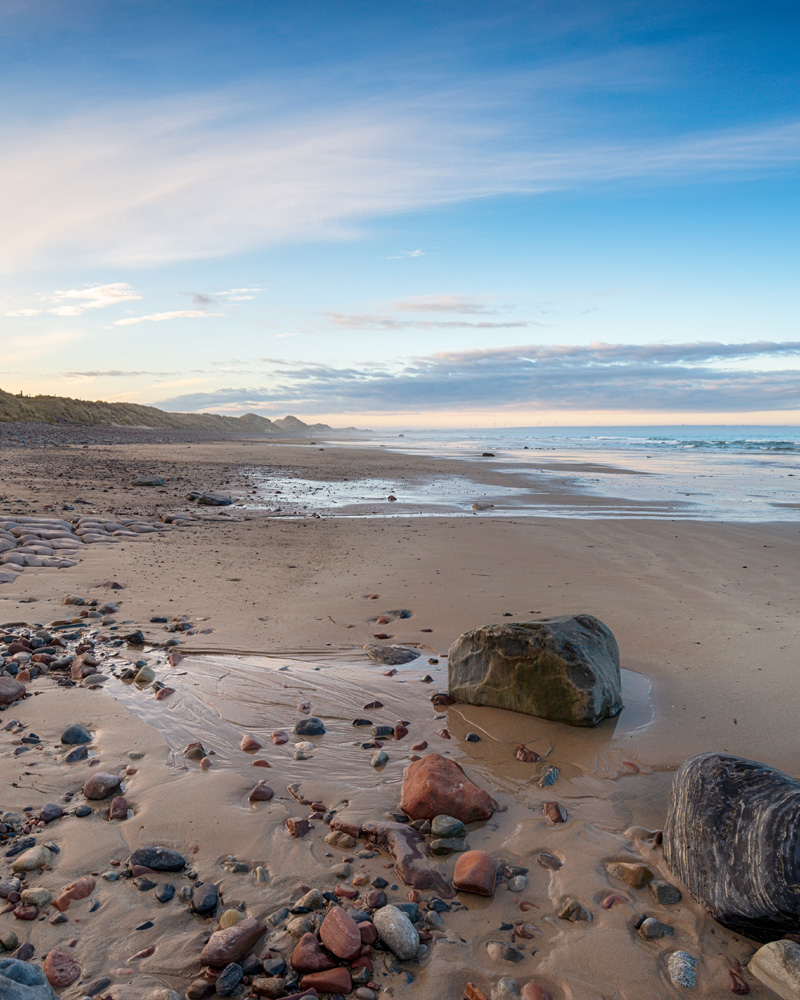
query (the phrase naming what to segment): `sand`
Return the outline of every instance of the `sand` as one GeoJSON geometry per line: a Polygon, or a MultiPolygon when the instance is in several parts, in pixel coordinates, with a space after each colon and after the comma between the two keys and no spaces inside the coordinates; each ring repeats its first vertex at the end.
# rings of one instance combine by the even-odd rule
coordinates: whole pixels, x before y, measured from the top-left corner
{"type": "MultiPolygon", "coordinates": [[[[183,660],[172,668],[159,648],[144,654],[176,694],[164,701],[113,678],[100,690],[58,688],[50,677],[34,680],[31,697],[5,712],[42,736],[43,748],[14,758],[13,735],[0,729],[0,811],[40,805],[79,788],[94,767],[59,763],[54,747],[65,724],[81,721],[95,731],[103,771],[120,772],[132,751],[144,753],[126,787],[133,815],[123,822],[69,816],[46,830],[62,852],[37,883],[56,889],[81,874],[104,871],[142,843],[163,843],[185,853],[203,880],[217,882],[227,907],[240,900],[259,918],[295,901],[302,885],[330,888],[337,883],[329,869],[343,854],[325,844],[322,820],[302,841],[289,838],[283,820],[308,813],[285,789],[302,781],[331,809],[347,799],[355,815],[370,818],[396,808],[402,771],[417,739],[459,761],[504,807],[489,823],[469,829],[468,843],[530,870],[528,888],[518,896],[501,885],[493,899],[462,896],[463,908],[446,914],[423,964],[410,966],[414,985],[376,965],[375,980],[395,996],[458,997],[469,979],[489,992],[502,976],[542,983],[557,997],[650,997],[677,992],[666,977],[666,955],[681,947],[700,957],[697,993],[706,998],[729,993],[728,969],[756,946],[714,924],[686,894],[678,907],[659,907],[644,890],[611,884],[603,868],[606,860],[644,858],[661,877],[669,878],[658,847],[624,832],[637,825],[657,830],[663,822],[671,773],[686,756],[704,750],[725,750],[766,762],[800,778],[795,733],[797,618],[792,605],[798,581],[800,533],[793,522],[742,525],[664,520],[577,520],[515,516],[404,517],[403,504],[428,477],[445,477],[468,501],[509,484],[509,476],[472,464],[335,445],[275,445],[229,442],[5,451],[0,513],[137,515],[157,519],[161,512],[192,508],[182,497],[190,489],[228,491],[245,500],[262,476],[324,484],[365,477],[394,484],[398,517],[288,517],[238,505],[206,513],[208,520],[118,544],[87,546],[77,567],[27,570],[0,591],[0,622],[48,622],[74,612],[60,604],[63,593],[121,602],[118,617],[160,644],[169,636],[150,617],[188,615],[195,633],[182,639],[183,660]],[[610,626],[621,647],[626,707],[619,718],[588,732],[492,709],[452,706],[438,720],[428,696],[446,685],[446,649],[459,634],[480,624],[588,611],[610,626]],[[364,714],[377,724],[409,721],[409,737],[385,747],[391,760],[380,772],[372,769],[350,721],[364,714]],[[267,737],[274,728],[291,729],[304,700],[329,729],[306,761],[292,759],[293,742],[276,748],[267,737]],[[422,656],[389,678],[360,650],[377,632],[420,649],[422,656]],[[523,741],[561,769],[557,785],[541,791],[513,751],[523,741]],[[491,961],[484,943],[512,938],[502,925],[535,924],[535,938],[515,940],[525,957],[517,964],[491,961]],[[630,930],[634,915],[645,911],[676,927],[674,937],[644,943],[630,930]],[[566,894],[577,897],[594,915],[592,923],[565,923],[553,915],[566,894]],[[257,769],[237,745],[246,731],[261,741],[271,769],[257,769]],[[182,758],[181,749],[194,738],[215,751],[208,772],[182,758]],[[228,854],[269,871],[267,885],[221,867],[228,854]],[[541,814],[541,803],[562,801],[570,820],[555,828],[541,814]],[[276,793],[272,802],[248,804],[248,792],[262,776],[276,793]],[[559,872],[546,871],[534,859],[545,848],[566,861],[559,872]],[[164,491],[129,486],[135,474],[165,477],[164,491]],[[376,626],[371,617],[406,608],[412,616],[376,626]],[[630,900],[607,911],[598,902],[616,889],[630,900]],[[386,706],[370,713],[362,707],[376,697],[386,706]],[[124,586],[113,593],[99,585],[110,579],[124,586]],[[523,915],[520,898],[536,904],[523,915]]],[[[24,923],[0,914],[0,924],[35,944],[37,957],[70,942],[84,976],[62,995],[83,996],[82,983],[110,975],[114,998],[153,997],[162,986],[182,990],[199,971],[198,954],[214,925],[176,900],[164,907],[130,885],[98,879],[99,910],[89,914],[90,899],[72,905],[69,924],[24,923]],[[131,956],[152,945],[154,954],[132,962],[131,956]],[[154,928],[133,930],[150,918],[154,928]]],[[[356,860],[353,870],[392,877],[386,855],[356,860]]],[[[286,937],[276,933],[269,946],[286,951],[286,937]]],[[[545,484],[557,504],[559,483],[545,484]]],[[[436,863],[452,873],[453,857],[436,863]]],[[[119,661],[143,655],[123,649],[119,661]]],[[[389,512],[383,496],[373,509],[389,512]]]]}

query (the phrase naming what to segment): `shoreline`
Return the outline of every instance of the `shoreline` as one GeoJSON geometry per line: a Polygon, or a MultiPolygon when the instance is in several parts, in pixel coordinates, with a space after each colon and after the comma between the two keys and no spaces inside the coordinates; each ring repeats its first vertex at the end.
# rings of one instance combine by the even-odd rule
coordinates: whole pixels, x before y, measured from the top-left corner
{"type": "MultiPolygon", "coordinates": [[[[330,809],[348,797],[355,815],[368,818],[396,808],[400,778],[415,739],[455,759],[506,808],[490,824],[469,827],[468,844],[526,868],[537,936],[519,964],[495,963],[482,945],[509,936],[496,928],[518,919],[518,898],[501,885],[492,900],[463,896],[464,909],[448,913],[422,966],[409,966],[413,984],[382,966],[376,977],[397,996],[439,997],[471,980],[486,990],[503,975],[544,983],[558,1000],[583,1000],[613,988],[626,1000],[672,991],[662,957],[680,945],[702,957],[697,995],[712,997],[725,985],[727,957],[745,962],[752,944],[714,924],[690,898],[658,915],[676,925],[676,939],[647,943],[630,936],[632,911],[653,906],[647,892],[624,890],[631,903],[604,912],[597,902],[611,887],[602,867],[609,858],[644,860],[671,881],[658,849],[626,832],[630,826],[660,827],[673,768],[693,752],[725,749],[800,775],[793,735],[794,665],[800,630],[791,600],[800,562],[800,532],[793,522],[733,525],[696,521],[546,519],[505,517],[275,518],[229,506],[205,520],[105,545],[86,545],[79,564],[66,569],[28,568],[0,590],[0,622],[49,622],[81,611],[61,605],[63,593],[119,602],[118,635],[140,627],[148,640],[180,639],[181,662],[169,667],[166,649],[102,651],[112,671],[143,655],[176,693],[162,702],[137,689],[109,678],[104,690],[57,688],[52,677],[31,681],[33,696],[0,714],[0,779],[6,811],[78,794],[90,767],[62,764],[52,749],[67,722],[92,723],[103,772],[125,769],[129,752],[145,752],[125,790],[134,814],[122,822],[68,816],[45,829],[63,851],[41,883],[56,888],[89,871],[102,872],[137,846],[160,842],[190,855],[201,879],[215,881],[224,897],[262,919],[299,897],[298,884],[331,888],[340,883],[329,871],[345,855],[323,843],[324,822],[299,841],[287,836],[283,820],[308,814],[284,789],[299,779],[330,809]],[[428,696],[446,688],[444,655],[456,636],[478,625],[584,611],[609,625],[620,644],[623,668],[650,683],[654,720],[614,739],[613,728],[648,699],[642,687],[620,718],[588,732],[494,710],[455,705],[436,713],[428,696]],[[385,745],[390,758],[382,772],[371,767],[350,722],[376,698],[385,703],[373,723],[411,722],[407,739],[385,745]],[[273,728],[290,729],[304,700],[330,730],[304,762],[268,740],[273,728]],[[389,678],[360,650],[380,633],[423,653],[389,678]],[[528,766],[513,760],[513,745],[526,741],[549,752],[561,775],[551,791],[532,788],[528,766]],[[550,915],[564,895],[574,895],[595,914],[592,924],[567,924],[550,915]],[[13,717],[40,735],[44,749],[14,756],[14,736],[2,728],[13,717]],[[179,752],[192,734],[219,747],[208,772],[179,752]],[[571,820],[555,831],[540,816],[540,802],[551,797],[564,801],[571,820]],[[245,732],[262,741],[270,769],[256,769],[235,742],[245,732]],[[168,632],[150,617],[188,615],[191,634],[168,632]],[[554,850],[568,863],[550,874],[534,863],[537,850],[554,850]],[[276,791],[271,802],[248,804],[256,773],[276,791]],[[223,866],[228,854],[244,860],[251,873],[237,876],[223,866]],[[379,626],[369,620],[401,607],[412,613],[379,626]],[[265,885],[252,881],[258,864],[270,873],[265,885]],[[125,588],[114,593],[99,585],[113,579],[125,588]],[[444,724],[452,738],[435,735],[444,724]]],[[[85,509],[156,519],[190,488],[235,490],[246,446],[229,443],[86,449],[76,470],[74,454],[6,454],[5,507],[60,517],[75,498],[91,499],[85,509]],[[162,472],[168,493],[129,487],[130,479],[162,472]]],[[[158,989],[184,989],[199,970],[197,957],[214,924],[177,901],[161,910],[148,893],[97,878],[103,926],[82,908],[78,927],[35,921],[22,928],[41,954],[72,936],[83,978],[60,995],[77,998],[88,979],[111,975],[114,1000],[159,999],[158,989]],[[153,957],[126,961],[151,943],[153,957]],[[155,931],[133,931],[149,915],[155,931]]],[[[303,478],[392,476],[401,484],[447,462],[327,445],[324,452],[291,446],[276,447],[271,466],[303,478]]],[[[381,853],[356,860],[353,871],[375,876],[391,860],[381,853]]],[[[284,953],[289,942],[279,927],[267,941],[284,953]]],[[[9,924],[19,934],[21,921],[0,914],[0,930],[9,924]]],[[[450,873],[453,856],[438,863],[450,873]]],[[[399,881],[395,902],[408,892],[399,881]]]]}

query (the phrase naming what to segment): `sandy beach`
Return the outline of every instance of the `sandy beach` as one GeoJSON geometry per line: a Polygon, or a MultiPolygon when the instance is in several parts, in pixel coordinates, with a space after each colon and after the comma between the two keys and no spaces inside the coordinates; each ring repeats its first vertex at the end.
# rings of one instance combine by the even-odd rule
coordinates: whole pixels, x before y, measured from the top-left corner
{"type": "MultiPolygon", "coordinates": [[[[685,890],[679,904],[660,905],[647,889],[616,883],[604,866],[611,861],[640,861],[674,884],[653,833],[663,826],[671,774],[686,757],[704,750],[730,751],[800,776],[795,733],[798,568],[800,535],[796,521],[736,524],[669,519],[525,517],[510,507],[483,517],[472,503],[501,503],[505,487],[525,485],[487,465],[329,443],[281,444],[235,441],[3,449],[0,520],[36,516],[156,524],[159,530],[81,545],[73,567],[28,567],[0,587],[0,627],[10,633],[62,621],[68,645],[92,638],[104,684],[63,686],[54,671],[29,681],[29,696],[0,713],[0,813],[18,813],[36,841],[59,847],[47,870],[29,873],[24,883],[57,892],[81,876],[94,875],[97,887],[53,923],[57,910],[45,904],[34,920],[18,920],[12,904],[0,907],[0,930],[34,946],[33,962],[53,948],[70,953],[82,972],[60,996],[181,997],[201,973],[200,952],[227,909],[268,923],[254,954],[278,967],[296,945],[287,914],[268,922],[310,889],[334,892],[355,908],[381,877],[390,902],[409,902],[409,888],[395,875],[391,856],[360,841],[343,850],[326,842],[331,814],[360,825],[397,812],[403,772],[420,744],[457,762],[501,806],[489,822],[468,825],[467,846],[491,852],[502,875],[493,898],[459,892],[425,928],[427,952],[418,963],[397,963],[390,952],[375,950],[357,997],[460,998],[468,981],[501,1000],[505,976],[542,985],[558,1000],[679,996],[666,971],[666,955],[679,947],[699,957],[696,996],[729,995],[729,971],[745,964],[757,945],[713,922],[685,890]],[[612,630],[620,646],[625,707],[619,717],[587,731],[490,708],[433,705],[430,694],[447,690],[447,649],[460,634],[479,625],[577,613],[593,614],[612,630]],[[174,875],[175,899],[163,904],[135,878],[116,878],[133,850],[158,843],[181,853],[196,876],[174,875]],[[90,800],[91,815],[74,816],[84,782],[99,771],[123,777],[128,818],[107,820],[108,802],[90,800]],[[374,479],[375,496],[338,517],[303,503],[304,493],[374,479]],[[364,716],[372,725],[406,724],[408,736],[385,741],[386,765],[370,767],[369,736],[351,724],[364,716]],[[296,759],[297,735],[281,746],[269,738],[309,715],[321,718],[327,731],[296,759]],[[445,479],[463,516],[424,516],[424,484],[445,479]],[[373,643],[409,646],[421,655],[389,675],[362,648],[373,643]],[[88,759],[65,764],[60,733],[76,723],[93,733],[88,759]],[[221,900],[210,916],[194,913],[181,891],[197,882],[216,885],[221,900]],[[151,685],[136,685],[117,676],[140,659],[175,693],[158,701],[151,685]],[[555,785],[539,787],[540,769],[513,756],[522,742],[559,770],[555,785]],[[633,924],[644,913],[672,926],[670,937],[643,941],[633,924]],[[229,493],[236,504],[202,509],[184,498],[190,490],[229,493]],[[38,829],[24,819],[47,803],[59,803],[65,815],[38,829]],[[557,916],[565,897],[575,897],[594,919],[575,923],[557,916]],[[300,839],[290,836],[284,821],[312,814],[311,830],[300,839]],[[565,807],[567,822],[554,824],[541,811],[553,799],[565,807]],[[109,616],[81,617],[93,601],[119,605],[109,616]],[[201,741],[210,767],[183,755],[193,741],[201,741]],[[261,778],[275,794],[267,801],[248,801],[261,778]],[[141,476],[163,476],[161,487],[131,486],[141,476]],[[144,647],[113,643],[140,629],[144,647]],[[490,943],[509,945],[520,956],[509,962],[490,943]],[[239,749],[246,733],[262,746],[252,754],[239,749]],[[562,862],[552,869],[536,859],[543,850],[562,862]],[[625,898],[605,909],[601,902],[614,892],[625,898]],[[87,604],[63,605],[67,593],[87,604]]],[[[434,857],[432,865],[449,884],[457,855],[434,857]]],[[[252,980],[271,976],[263,969],[249,971],[232,995],[250,996],[252,980]]],[[[537,492],[560,503],[559,480],[549,475],[537,492]]],[[[9,876],[13,858],[2,858],[0,879],[9,876]]],[[[771,995],[748,977],[753,995],[771,995]]]]}

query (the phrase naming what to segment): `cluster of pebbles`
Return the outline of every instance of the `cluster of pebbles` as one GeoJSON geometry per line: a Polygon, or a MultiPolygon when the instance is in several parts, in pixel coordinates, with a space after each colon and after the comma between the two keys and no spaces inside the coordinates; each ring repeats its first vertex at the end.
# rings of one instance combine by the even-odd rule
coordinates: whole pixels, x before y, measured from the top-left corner
{"type": "Polygon", "coordinates": [[[180,526],[194,523],[195,519],[188,512],[163,513],[159,522],[125,516],[116,521],[90,514],[80,515],[71,521],[37,515],[0,517],[0,584],[13,582],[26,567],[44,567],[65,568],[77,565],[77,558],[85,545],[112,544],[168,530],[170,526],[180,526]]]}

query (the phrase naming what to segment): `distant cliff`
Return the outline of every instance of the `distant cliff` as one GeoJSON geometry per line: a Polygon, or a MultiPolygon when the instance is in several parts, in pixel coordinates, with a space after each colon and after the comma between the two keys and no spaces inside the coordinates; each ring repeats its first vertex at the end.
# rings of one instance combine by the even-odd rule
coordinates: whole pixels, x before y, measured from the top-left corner
{"type": "Polygon", "coordinates": [[[356,433],[356,428],[333,429],[327,424],[308,424],[291,415],[274,421],[252,413],[236,417],[204,413],[170,413],[154,407],[131,403],[110,403],[102,401],[89,401],[48,395],[28,396],[13,395],[0,389],[0,422],[12,423],[16,422],[58,424],[78,424],[91,426],[128,427],[163,429],[196,430],[227,435],[253,435],[279,438],[326,434],[356,433]]]}

